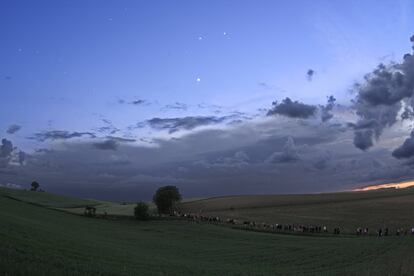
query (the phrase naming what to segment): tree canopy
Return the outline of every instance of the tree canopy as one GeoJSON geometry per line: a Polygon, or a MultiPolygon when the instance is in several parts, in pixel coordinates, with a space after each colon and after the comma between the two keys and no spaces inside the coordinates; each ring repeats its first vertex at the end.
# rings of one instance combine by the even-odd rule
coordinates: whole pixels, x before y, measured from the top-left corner
{"type": "Polygon", "coordinates": [[[31,184],[31,190],[33,191],[37,191],[37,190],[40,186],[38,182],[37,181],[33,181],[31,184]]]}
{"type": "Polygon", "coordinates": [[[182,198],[177,187],[175,186],[163,186],[165,187],[160,187],[156,192],[153,197],[153,202],[156,204],[158,212],[161,214],[172,214],[175,203],[179,202],[182,198]]]}

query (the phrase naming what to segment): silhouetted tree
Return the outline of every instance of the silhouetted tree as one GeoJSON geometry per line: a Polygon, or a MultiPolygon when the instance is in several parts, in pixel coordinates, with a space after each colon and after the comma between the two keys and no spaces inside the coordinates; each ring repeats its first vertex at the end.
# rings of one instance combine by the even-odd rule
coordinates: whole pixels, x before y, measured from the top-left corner
{"type": "Polygon", "coordinates": [[[34,181],[31,183],[31,191],[37,191],[37,190],[39,187],[40,186],[38,182],[34,181]]]}
{"type": "Polygon", "coordinates": [[[134,214],[136,219],[141,220],[145,220],[149,219],[149,214],[148,212],[149,208],[148,204],[147,204],[143,202],[138,202],[134,209],[134,214]]]}
{"type": "Polygon", "coordinates": [[[156,192],[153,197],[153,201],[156,205],[157,207],[158,213],[163,214],[172,214],[175,203],[181,200],[181,196],[177,187],[173,186],[163,186],[165,187],[160,187],[156,192]]]}

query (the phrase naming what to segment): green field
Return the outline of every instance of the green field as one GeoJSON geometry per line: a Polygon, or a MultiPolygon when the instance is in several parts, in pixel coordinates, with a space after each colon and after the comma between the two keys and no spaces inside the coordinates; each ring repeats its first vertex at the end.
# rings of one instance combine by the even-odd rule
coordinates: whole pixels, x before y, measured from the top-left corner
{"type": "MultiPolygon", "coordinates": [[[[131,218],[113,220],[85,217],[73,213],[63,212],[53,208],[79,208],[82,204],[100,201],[86,201],[48,194],[0,189],[0,275],[287,275],[412,275],[414,268],[414,237],[359,237],[346,235],[334,236],[305,236],[264,233],[239,230],[226,227],[174,219],[160,219],[144,222],[139,222],[131,218]]],[[[398,217],[388,218],[398,220],[398,217]]]]}
{"type": "MultiPolygon", "coordinates": [[[[132,216],[135,204],[129,203],[120,203],[87,199],[80,199],[42,192],[38,192],[34,193],[26,190],[17,190],[2,188],[0,188],[0,194],[20,201],[27,202],[50,208],[64,211],[77,214],[83,214],[85,206],[93,206],[97,209],[96,213],[101,215],[107,212],[108,214],[120,216],[132,216]]],[[[151,205],[153,211],[155,207],[151,205]]]]}
{"type": "Polygon", "coordinates": [[[329,228],[340,227],[343,232],[354,233],[357,227],[368,227],[374,234],[377,229],[387,227],[393,231],[398,228],[411,229],[414,225],[414,188],[390,189],[365,192],[349,192],[326,194],[288,195],[265,195],[221,197],[195,201],[181,204],[180,208],[183,212],[217,216],[224,218],[229,218],[259,222],[286,224],[310,224],[325,225],[329,228]]]}

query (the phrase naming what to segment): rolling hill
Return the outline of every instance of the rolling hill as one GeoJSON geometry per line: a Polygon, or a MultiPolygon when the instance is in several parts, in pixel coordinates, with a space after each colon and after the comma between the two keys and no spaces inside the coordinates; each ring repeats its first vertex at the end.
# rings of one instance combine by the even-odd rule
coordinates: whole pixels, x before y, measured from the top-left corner
{"type": "Polygon", "coordinates": [[[363,192],[349,192],[318,194],[292,195],[258,195],[219,197],[183,203],[178,206],[182,212],[187,213],[202,214],[208,216],[218,216],[224,218],[231,218],[243,221],[249,221],[285,224],[308,224],[325,225],[329,228],[340,227],[345,233],[354,233],[357,227],[367,227],[374,232],[378,229],[387,227],[393,230],[398,228],[411,229],[414,225],[414,217],[412,211],[414,207],[414,187],[404,189],[387,189],[363,192]]]}
{"type": "MultiPolygon", "coordinates": [[[[169,218],[140,222],[130,218],[115,220],[85,217],[74,213],[63,212],[53,208],[72,207],[91,202],[53,195],[0,189],[0,275],[276,275],[322,275],[410,275],[414,268],[414,237],[389,237],[385,238],[346,236],[308,236],[286,235],[245,231],[204,223],[196,223],[181,219],[169,218]],[[44,207],[38,202],[45,202],[44,207]],[[9,196],[12,191],[14,197],[9,196]]],[[[201,204],[197,201],[188,204],[201,204]]]]}

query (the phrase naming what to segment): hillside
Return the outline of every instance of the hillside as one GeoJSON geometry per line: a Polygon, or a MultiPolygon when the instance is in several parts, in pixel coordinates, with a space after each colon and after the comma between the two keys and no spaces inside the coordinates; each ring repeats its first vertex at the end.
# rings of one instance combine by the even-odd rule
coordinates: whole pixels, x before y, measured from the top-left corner
{"type": "Polygon", "coordinates": [[[64,211],[77,214],[83,214],[85,206],[94,206],[97,210],[97,214],[104,214],[105,212],[108,214],[120,216],[132,216],[135,204],[127,203],[119,203],[106,201],[87,199],[81,199],[44,192],[33,192],[25,190],[18,190],[3,188],[0,187],[0,195],[2,195],[17,200],[30,203],[41,206],[64,211]]]}
{"type": "Polygon", "coordinates": [[[219,197],[183,203],[178,206],[182,212],[215,216],[249,221],[285,224],[310,224],[325,225],[330,228],[339,227],[345,232],[353,233],[357,227],[368,227],[374,231],[379,228],[389,227],[391,229],[401,228],[410,229],[414,226],[414,218],[412,214],[414,207],[414,188],[388,189],[364,192],[351,192],[297,195],[261,195],[241,196],[219,197]]]}
{"type": "Polygon", "coordinates": [[[180,275],[213,275],[222,274],[231,275],[272,274],[276,273],[291,274],[325,274],[365,272],[375,275],[379,272],[408,272],[414,270],[414,261],[411,249],[414,244],[414,240],[410,237],[403,238],[391,237],[386,239],[345,237],[309,237],[271,234],[243,231],[207,224],[196,224],[178,220],[167,220],[143,222],[128,219],[117,221],[90,218],[57,211],[9,198],[3,193],[0,197],[0,268],[4,275],[180,275]]]}

